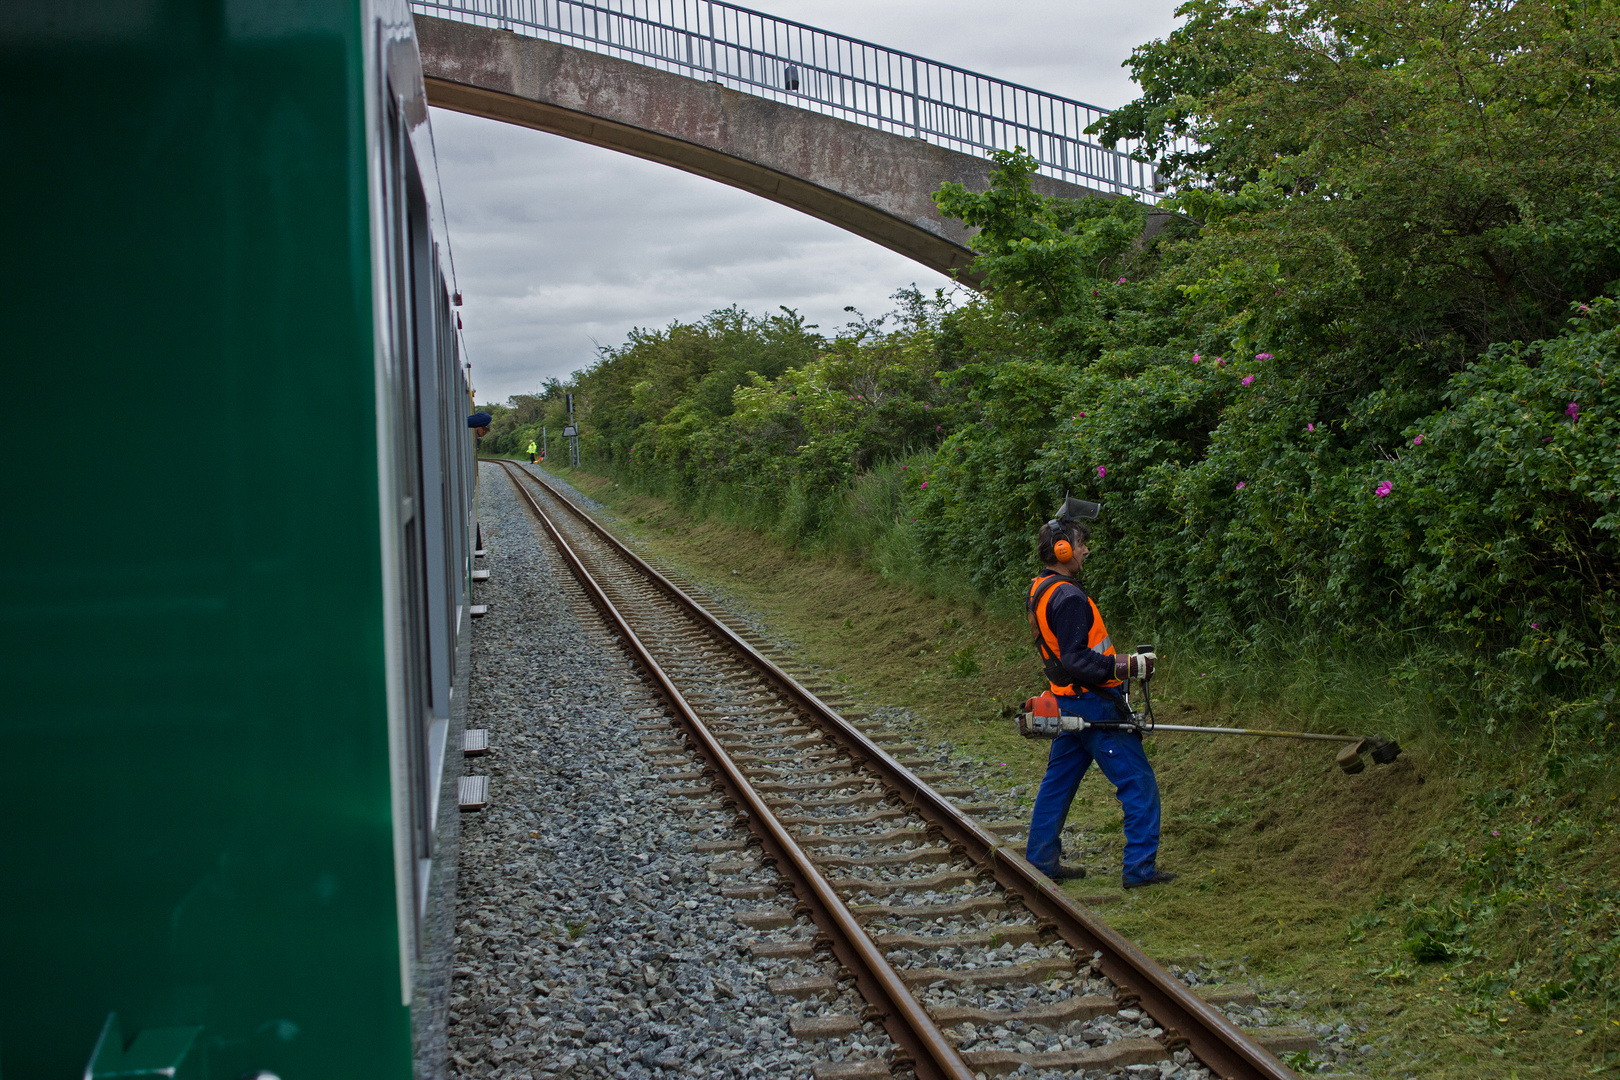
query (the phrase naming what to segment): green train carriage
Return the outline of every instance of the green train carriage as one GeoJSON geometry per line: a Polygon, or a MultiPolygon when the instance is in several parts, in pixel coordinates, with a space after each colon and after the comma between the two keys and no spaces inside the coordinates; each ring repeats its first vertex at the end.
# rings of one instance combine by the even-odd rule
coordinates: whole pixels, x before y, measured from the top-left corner
{"type": "Polygon", "coordinates": [[[7,512],[0,528],[5,836],[0,881],[0,1077],[405,1077],[443,1069],[471,591],[474,470],[467,369],[458,344],[455,291],[411,16],[402,0],[105,0],[0,5],[0,128],[6,148],[6,420],[3,427],[7,512]]]}

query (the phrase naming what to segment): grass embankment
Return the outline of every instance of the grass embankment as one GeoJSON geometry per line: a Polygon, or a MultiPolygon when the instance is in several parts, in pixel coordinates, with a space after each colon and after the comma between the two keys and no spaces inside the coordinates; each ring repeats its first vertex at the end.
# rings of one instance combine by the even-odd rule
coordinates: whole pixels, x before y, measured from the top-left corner
{"type": "MultiPolygon", "coordinates": [[[[1279,649],[1270,671],[1239,670],[1221,657],[1163,653],[1154,704],[1160,721],[1386,733],[1402,739],[1400,760],[1347,777],[1334,766],[1333,747],[1279,740],[1158,734],[1147,740],[1165,800],[1161,865],[1183,875],[1174,886],[1135,891],[1104,911],[1108,921],[1157,957],[1202,956],[1244,976],[1304,993],[1307,1016],[1365,1026],[1368,1051],[1351,1068],[1368,1076],[1547,1078],[1620,1074],[1620,1014],[1613,1005],[1616,893],[1620,862],[1613,783],[1600,771],[1548,779],[1536,754],[1515,754],[1506,741],[1468,745],[1426,720],[1416,691],[1343,666],[1332,669],[1279,649]]],[[[645,548],[748,606],[871,703],[907,706],[936,734],[996,767],[1016,801],[1027,804],[1042,773],[1045,747],[1016,737],[1004,710],[1042,686],[1022,618],[928,596],[835,558],[805,557],[768,536],[708,519],[582,471],[553,470],[613,509],[645,548]]],[[[1092,862],[1119,862],[1121,816],[1111,789],[1094,770],[1083,783],[1070,817],[1092,862]]],[[[1111,884],[1093,878],[1071,886],[1080,896],[1111,884]]],[[[1116,641],[1133,642],[1129,628],[1113,627],[1116,641]]]]}

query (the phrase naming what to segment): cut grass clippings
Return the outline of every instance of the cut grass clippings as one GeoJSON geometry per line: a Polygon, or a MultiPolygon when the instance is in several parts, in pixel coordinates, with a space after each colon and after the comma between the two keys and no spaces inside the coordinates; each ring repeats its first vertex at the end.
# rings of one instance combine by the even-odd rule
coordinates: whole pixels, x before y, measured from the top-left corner
{"type": "MultiPolygon", "coordinates": [[[[1286,707],[1288,695],[1226,689],[1218,672],[1173,654],[1161,656],[1153,701],[1160,722],[1364,732],[1368,725],[1401,737],[1405,751],[1395,763],[1346,776],[1333,763],[1336,745],[1160,732],[1146,739],[1165,803],[1160,866],[1182,875],[1172,886],[1134,890],[1104,912],[1107,921],[1156,957],[1201,956],[1272,987],[1299,990],[1318,1021],[1345,1019],[1366,1033],[1352,1071],[1371,1077],[1548,1078],[1620,1075],[1620,1013],[1599,998],[1565,1006],[1556,980],[1531,994],[1515,989],[1557,949],[1612,948],[1618,865],[1613,786],[1592,791],[1538,787],[1533,762],[1471,750],[1390,719],[1400,699],[1382,685],[1312,703],[1308,717],[1286,707]],[[1477,921],[1479,852],[1490,850],[1490,829],[1530,840],[1557,821],[1568,822],[1555,851],[1528,876],[1557,891],[1541,898],[1493,884],[1482,894],[1518,908],[1493,922],[1477,921]],[[1460,912],[1439,898],[1473,894],[1476,910],[1460,912]],[[1444,959],[1420,963],[1426,932],[1444,959]],[[1374,702],[1383,712],[1374,724],[1366,711],[1374,702]]],[[[875,704],[907,707],[937,736],[990,764],[1026,810],[1043,771],[1047,744],[1016,736],[1010,709],[1045,687],[1024,620],[930,597],[837,559],[802,556],[772,537],[712,520],[695,519],[673,504],[576,469],[551,470],[612,509],[641,547],[749,608],[796,645],[803,661],[829,669],[875,704]]],[[[1093,769],[1080,788],[1069,818],[1087,837],[1088,862],[1119,866],[1121,815],[1111,786],[1093,769]]],[[[1068,886],[1078,896],[1113,884],[1092,878],[1068,886]]]]}

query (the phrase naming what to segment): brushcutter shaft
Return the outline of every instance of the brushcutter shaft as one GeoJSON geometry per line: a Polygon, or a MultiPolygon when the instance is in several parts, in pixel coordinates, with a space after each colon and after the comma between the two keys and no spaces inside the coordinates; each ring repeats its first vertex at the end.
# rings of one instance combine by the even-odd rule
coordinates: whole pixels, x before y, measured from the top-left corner
{"type": "Polygon", "coordinates": [[[1156,732],[1189,732],[1211,734],[1277,737],[1348,743],[1364,742],[1365,736],[1350,736],[1254,729],[1243,729],[1189,725],[1176,725],[1159,723],[1152,726],[1150,730],[1156,732]]]}

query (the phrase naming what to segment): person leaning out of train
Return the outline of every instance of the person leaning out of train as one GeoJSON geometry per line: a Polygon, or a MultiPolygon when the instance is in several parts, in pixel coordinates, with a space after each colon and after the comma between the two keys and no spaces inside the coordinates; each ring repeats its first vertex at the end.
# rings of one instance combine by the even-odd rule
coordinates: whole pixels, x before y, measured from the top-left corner
{"type": "MultiPolygon", "coordinates": [[[[1046,569],[1034,579],[1027,600],[1027,613],[1059,711],[1097,725],[1117,724],[1127,710],[1120,688],[1124,678],[1148,675],[1151,658],[1135,655],[1117,656],[1096,603],[1087,594],[1077,577],[1090,551],[1091,530],[1086,521],[1063,518],[1047,522],[1039,533],[1038,556],[1046,569]]],[[[1066,732],[1053,741],[1047,768],[1036,797],[1026,850],[1027,860],[1054,880],[1085,877],[1084,867],[1062,865],[1060,833],[1080,782],[1093,760],[1115,788],[1123,810],[1125,842],[1121,883],[1126,889],[1172,881],[1177,875],[1156,868],[1160,831],[1160,793],[1139,732],[1117,727],[1089,726],[1080,731],[1066,732]]]]}

